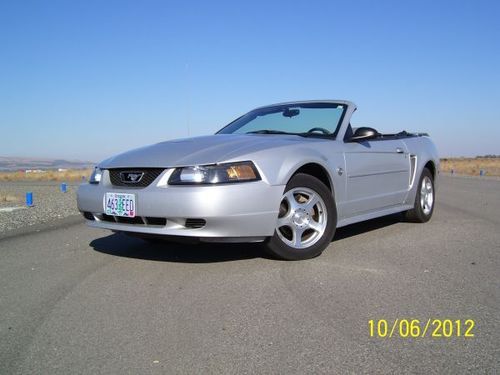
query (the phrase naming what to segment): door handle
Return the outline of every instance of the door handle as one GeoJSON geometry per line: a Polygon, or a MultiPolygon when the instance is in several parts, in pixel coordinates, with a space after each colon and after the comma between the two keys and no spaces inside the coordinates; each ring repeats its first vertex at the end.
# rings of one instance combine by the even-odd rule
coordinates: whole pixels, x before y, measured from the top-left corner
{"type": "Polygon", "coordinates": [[[398,147],[397,149],[396,147],[396,153],[397,153],[401,154],[405,152],[404,151],[403,149],[398,147]]]}

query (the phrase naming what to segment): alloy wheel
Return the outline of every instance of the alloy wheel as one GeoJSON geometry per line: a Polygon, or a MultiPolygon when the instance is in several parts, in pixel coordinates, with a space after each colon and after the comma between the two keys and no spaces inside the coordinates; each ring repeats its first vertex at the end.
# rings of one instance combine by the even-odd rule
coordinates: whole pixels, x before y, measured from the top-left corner
{"type": "Polygon", "coordinates": [[[276,231],[280,239],[289,246],[298,249],[304,249],[313,245],[322,238],[327,226],[327,211],[325,203],[319,194],[308,188],[302,187],[298,187],[285,192],[281,202],[276,231]]]}

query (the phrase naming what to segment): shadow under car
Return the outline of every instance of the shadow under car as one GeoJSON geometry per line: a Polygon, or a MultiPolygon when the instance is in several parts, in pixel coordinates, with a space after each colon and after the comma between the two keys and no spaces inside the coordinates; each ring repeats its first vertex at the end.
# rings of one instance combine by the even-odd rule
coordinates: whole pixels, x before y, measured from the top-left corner
{"type": "MultiPolygon", "coordinates": [[[[116,256],[156,261],[186,263],[209,263],[233,261],[260,258],[272,259],[265,251],[263,244],[257,243],[200,243],[196,244],[167,241],[159,241],[151,242],[122,233],[113,233],[107,236],[95,239],[89,244],[95,251],[116,256]]],[[[392,225],[403,222],[402,215],[395,214],[350,225],[337,229],[332,243],[363,233],[374,231],[392,225]]]]}

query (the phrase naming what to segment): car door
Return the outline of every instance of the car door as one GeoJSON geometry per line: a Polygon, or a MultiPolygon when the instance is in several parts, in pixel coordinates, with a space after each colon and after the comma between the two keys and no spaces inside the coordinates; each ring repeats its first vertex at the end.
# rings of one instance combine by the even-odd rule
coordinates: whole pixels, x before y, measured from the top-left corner
{"type": "Polygon", "coordinates": [[[400,205],[402,204],[408,192],[409,184],[410,165],[405,143],[398,139],[375,139],[358,142],[344,142],[344,154],[346,166],[346,204],[345,209],[346,217],[350,217],[400,205]]]}

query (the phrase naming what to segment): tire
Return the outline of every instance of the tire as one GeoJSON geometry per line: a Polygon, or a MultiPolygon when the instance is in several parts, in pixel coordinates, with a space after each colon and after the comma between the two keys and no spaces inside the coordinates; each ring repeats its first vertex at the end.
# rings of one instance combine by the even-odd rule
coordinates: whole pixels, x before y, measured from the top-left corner
{"type": "Polygon", "coordinates": [[[285,260],[301,260],[319,256],[330,243],[334,235],[337,222],[337,215],[335,202],[331,191],[318,179],[310,175],[300,173],[293,176],[288,183],[281,201],[277,224],[274,235],[268,239],[265,245],[268,252],[275,257],[285,260]]]}
{"type": "Polygon", "coordinates": [[[433,214],[435,202],[435,197],[434,180],[431,172],[426,168],[424,168],[420,177],[417,187],[417,191],[413,209],[406,211],[405,216],[408,221],[423,223],[429,221],[433,214]]]}

